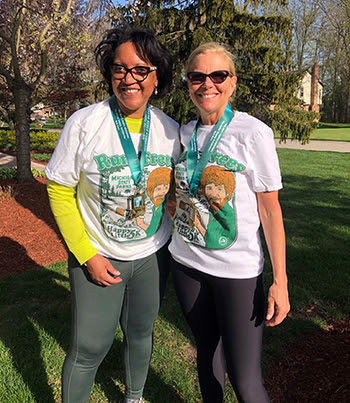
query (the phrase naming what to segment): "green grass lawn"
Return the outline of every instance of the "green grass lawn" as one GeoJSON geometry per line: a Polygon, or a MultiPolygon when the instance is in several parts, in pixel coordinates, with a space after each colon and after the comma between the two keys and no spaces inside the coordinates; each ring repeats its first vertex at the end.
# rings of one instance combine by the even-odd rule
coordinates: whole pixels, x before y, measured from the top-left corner
{"type": "MultiPolygon", "coordinates": [[[[340,124],[324,123],[320,122],[319,126],[315,132],[311,136],[310,140],[322,140],[331,141],[329,140],[338,141],[350,141],[350,124],[340,124]]],[[[57,118],[56,121],[53,119],[47,119],[46,123],[42,128],[48,129],[52,129],[63,128],[65,121],[61,118],[57,118]]]]}
{"type": "Polygon", "coordinates": [[[316,130],[311,136],[310,140],[343,141],[350,141],[350,124],[340,124],[324,123],[320,122],[319,126],[316,130]]]}
{"type": "MultiPolygon", "coordinates": [[[[292,314],[283,324],[275,328],[266,328],[263,355],[263,361],[265,374],[271,358],[280,356],[287,347],[305,334],[318,330],[326,325],[327,317],[342,318],[350,316],[350,275],[348,259],[348,246],[350,242],[350,176],[348,154],[278,149],[285,188],[279,193],[284,214],[287,238],[287,256],[292,314]]],[[[0,403],[46,402],[60,402],[60,372],[69,341],[70,314],[69,291],[66,263],[58,263],[45,268],[37,269],[0,280],[0,403]]],[[[169,282],[165,300],[155,326],[154,351],[145,392],[146,402],[159,403],[196,403],[200,397],[197,379],[193,340],[180,312],[171,282],[169,282]]],[[[122,337],[119,330],[114,345],[99,369],[90,402],[122,402],[124,389],[122,365],[122,337]]],[[[267,259],[265,274],[266,288],[272,282],[271,265],[267,259]]],[[[235,401],[232,389],[227,387],[225,403],[235,401]]]]}
{"type": "Polygon", "coordinates": [[[51,118],[47,118],[46,121],[45,125],[43,127],[47,129],[56,129],[63,128],[64,124],[65,124],[65,120],[62,118],[55,118],[57,119],[51,118]]]}
{"type": "MultiPolygon", "coordinates": [[[[310,140],[336,141],[350,141],[350,124],[338,124],[324,123],[320,122],[319,126],[311,135],[310,140]]],[[[277,134],[274,138],[280,138],[277,134]]]]}

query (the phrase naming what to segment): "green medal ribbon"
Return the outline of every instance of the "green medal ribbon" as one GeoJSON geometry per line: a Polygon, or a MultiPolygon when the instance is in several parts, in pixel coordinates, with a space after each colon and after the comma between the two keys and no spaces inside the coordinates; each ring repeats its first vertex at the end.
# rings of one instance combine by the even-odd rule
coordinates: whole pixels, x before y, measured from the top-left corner
{"type": "Polygon", "coordinates": [[[141,155],[139,159],[134,147],[123,113],[119,106],[115,94],[110,98],[109,103],[115,125],[117,131],[130,168],[132,177],[135,185],[138,186],[142,178],[145,164],[147,148],[149,138],[151,118],[150,112],[147,106],[146,107],[143,120],[142,135],[141,155]]]}
{"type": "Polygon", "coordinates": [[[198,159],[197,131],[200,123],[200,119],[198,120],[192,133],[188,148],[187,159],[187,175],[188,179],[190,196],[193,197],[197,192],[202,174],[206,166],[217,146],[221,138],[232,118],[234,113],[229,105],[227,105],[226,109],[215,126],[214,130],[204,151],[200,158],[198,159]]]}

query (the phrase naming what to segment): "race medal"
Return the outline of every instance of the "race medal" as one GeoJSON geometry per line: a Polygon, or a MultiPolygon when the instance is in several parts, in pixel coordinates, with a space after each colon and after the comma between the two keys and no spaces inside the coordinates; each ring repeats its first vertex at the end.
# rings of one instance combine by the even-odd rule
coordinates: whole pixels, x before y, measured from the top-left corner
{"type": "Polygon", "coordinates": [[[191,203],[189,207],[189,224],[191,229],[194,230],[196,229],[196,223],[195,225],[196,215],[196,209],[193,202],[191,200],[191,203]]]}
{"type": "Polygon", "coordinates": [[[151,113],[146,105],[144,116],[143,118],[141,154],[139,158],[136,152],[123,114],[119,106],[115,95],[112,95],[109,102],[113,118],[117,132],[130,168],[132,180],[136,186],[136,193],[128,198],[128,211],[127,215],[128,219],[133,219],[145,214],[145,194],[140,192],[139,188],[143,175],[146,158],[148,141],[149,139],[151,120],[151,113]]]}
{"type": "Polygon", "coordinates": [[[133,219],[134,218],[144,215],[145,211],[145,198],[144,193],[141,193],[138,189],[136,193],[136,194],[130,197],[130,201],[131,207],[130,215],[133,219]]]}

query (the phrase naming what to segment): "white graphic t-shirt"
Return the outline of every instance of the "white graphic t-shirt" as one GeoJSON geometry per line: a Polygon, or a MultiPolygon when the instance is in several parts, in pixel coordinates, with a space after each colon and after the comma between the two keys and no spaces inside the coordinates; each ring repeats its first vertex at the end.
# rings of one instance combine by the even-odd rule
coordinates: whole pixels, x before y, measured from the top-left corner
{"type": "MultiPolygon", "coordinates": [[[[187,175],[187,148],[196,122],[191,122],[180,129],[180,137],[185,150],[179,159],[175,169],[176,195],[177,202],[174,223],[175,229],[169,249],[175,259],[184,265],[218,277],[229,278],[251,278],[260,274],[264,264],[259,232],[260,221],[257,208],[256,192],[274,191],[282,188],[280,170],[272,130],[261,121],[242,112],[235,112],[234,116],[223,135],[217,147],[203,171],[197,193],[191,198],[187,175]]],[[[197,137],[199,155],[203,152],[214,129],[214,126],[199,126],[197,137]]]]}
{"type": "MultiPolygon", "coordinates": [[[[60,136],[54,153],[46,169],[46,174],[48,178],[62,185],[73,187],[77,185],[77,203],[88,235],[94,247],[104,256],[122,260],[133,260],[148,256],[164,245],[170,237],[172,227],[166,206],[166,197],[169,190],[173,167],[180,153],[180,143],[177,123],[153,106],[148,106],[152,117],[143,176],[138,190],[134,184],[129,166],[114,123],[108,100],[79,110],[69,118],[60,136]],[[139,203],[144,206],[142,213],[135,214],[139,203]]],[[[130,133],[136,152],[141,151],[141,134],[130,133]]]]}

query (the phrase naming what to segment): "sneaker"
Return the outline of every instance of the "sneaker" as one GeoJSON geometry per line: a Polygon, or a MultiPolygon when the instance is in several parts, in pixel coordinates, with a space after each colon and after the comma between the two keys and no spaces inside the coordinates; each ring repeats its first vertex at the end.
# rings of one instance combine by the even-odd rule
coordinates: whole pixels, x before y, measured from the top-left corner
{"type": "Polygon", "coordinates": [[[138,399],[133,399],[125,397],[124,403],[143,403],[143,401],[142,397],[138,399]]]}

